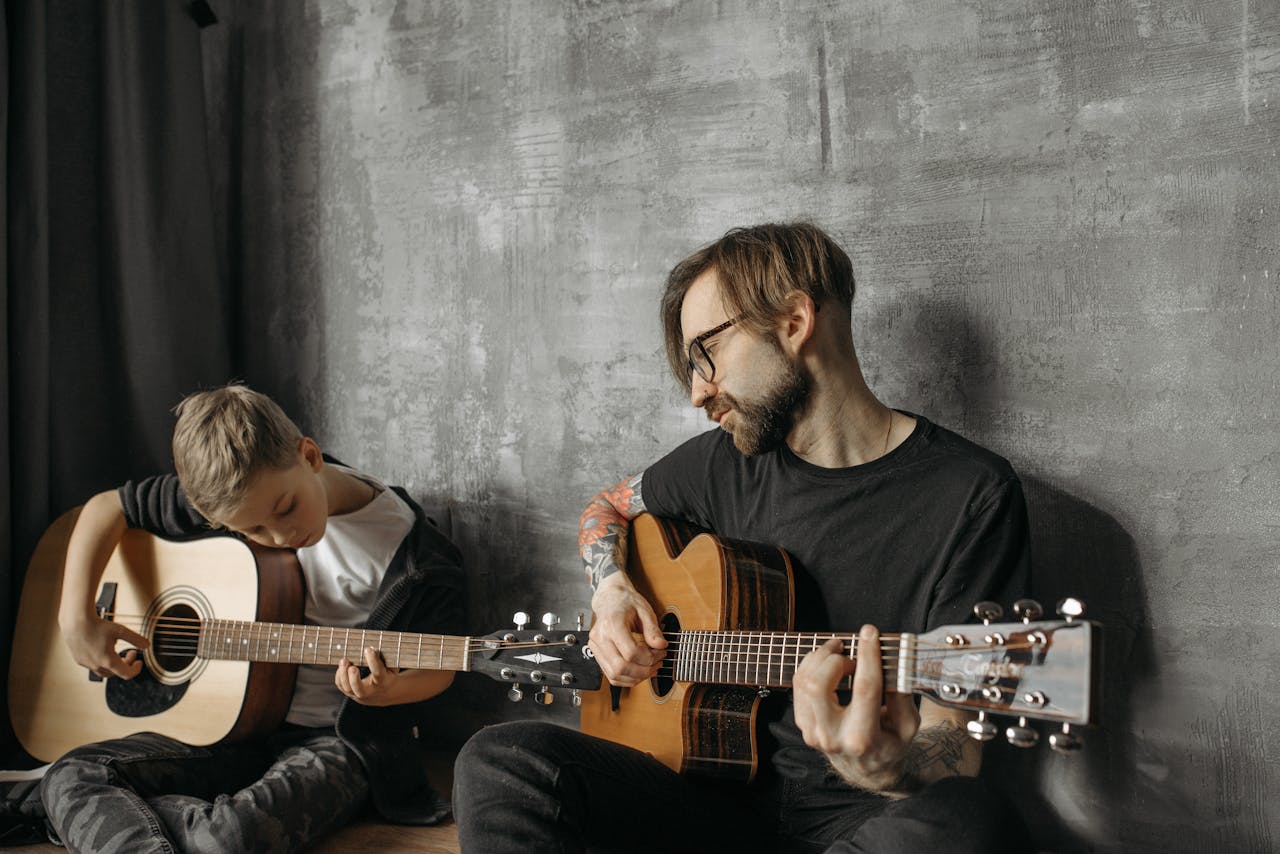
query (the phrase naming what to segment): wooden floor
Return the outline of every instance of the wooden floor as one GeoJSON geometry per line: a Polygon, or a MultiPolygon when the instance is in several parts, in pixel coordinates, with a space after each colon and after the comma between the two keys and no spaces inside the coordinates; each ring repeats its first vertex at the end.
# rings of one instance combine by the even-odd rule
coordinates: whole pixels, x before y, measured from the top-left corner
{"type": "MultiPolygon", "coordinates": [[[[418,852],[422,854],[458,854],[460,850],[456,828],[450,818],[445,824],[433,827],[410,827],[363,821],[348,826],[310,850],[319,854],[372,854],[376,852],[418,852]]],[[[65,849],[51,844],[9,847],[4,850],[13,854],[65,854],[65,849]]]]}
{"type": "MultiPolygon", "coordinates": [[[[408,852],[419,854],[458,854],[460,850],[456,826],[450,817],[441,825],[430,827],[413,827],[379,822],[371,815],[344,828],[310,849],[315,854],[362,854],[408,852]]],[[[452,754],[431,756],[428,767],[432,784],[441,794],[448,794],[452,785],[452,754]]],[[[3,850],[17,854],[65,854],[65,849],[49,844],[10,847],[3,850]]]]}
{"type": "MultiPolygon", "coordinates": [[[[376,852],[421,852],[425,854],[458,854],[460,850],[456,825],[450,817],[441,825],[429,827],[414,827],[377,822],[372,816],[346,827],[309,850],[318,854],[372,854],[376,852]]],[[[447,796],[452,787],[454,753],[429,755],[427,764],[430,781],[436,790],[447,796]]]]}
{"type": "Polygon", "coordinates": [[[432,827],[412,827],[371,822],[359,822],[345,828],[310,850],[319,854],[360,854],[378,852],[421,852],[425,854],[458,854],[460,850],[457,830],[451,818],[444,824],[432,827]]]}

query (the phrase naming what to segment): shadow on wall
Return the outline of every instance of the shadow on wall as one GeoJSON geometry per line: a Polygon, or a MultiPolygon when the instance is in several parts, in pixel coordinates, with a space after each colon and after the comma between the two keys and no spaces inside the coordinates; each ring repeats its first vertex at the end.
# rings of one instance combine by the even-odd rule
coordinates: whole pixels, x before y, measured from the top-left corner
{"type": "MultiPolygon", "coordinates": [[[[472,636],[498,634],[515,628],[511,615],[522,610],[530,617],[529,630],[539,629],[541,614],[550,610],[560,616],[559,631],[573,629],[578,611],[589,617],[587,589],[574,563],[571,571],[564,571],[564,554],[572,554],[574,528],[565,527],[566,543],[549,534],[538,519],[531,516],[521,498],[495,486],[483,502],[463,502],[428,498],[421,503],[463,553],[467,584],[467,633],[472,636]]],[[[543,686],[531,684],[520,685],[523,697],[512,703],[511,685],[481,673],[459,673],[451,689],[431,703],[428,744],[456,748],[483,726],[513,720],[534,719],[577,728],[579,716],[568,689],[558,688],[540,699],[536,695],[543,686]]]]}
{"type": "Polygon", "coordinates": [[[1085,730],[1085,748],[1077,754],[1059,755],[1050,750],[1044,736],[1035,750],[1023,751],[995,741],[984,752],[983,777],[1005,792],[1019,808],[1041,850],[1065,854],[1072,852],[1122,850],[1123,829],[1117,825],[1116,806],[1130,799],[1137,781],[1137,759],[1131,727],[1136,690],[1154,675],[1151,634],[1146,614],[1146,597],[1136,548],[1130,535],[1112,517],[1085,502],[1035,478],[1023,478],[1032,528],[1033,592],[1049,613],[1067,595],[1084,601],[1086,618],[1103,624],[1103,660],[1100,677],[1101,697],[1095,708],[1096,725],[1085,730]]]}

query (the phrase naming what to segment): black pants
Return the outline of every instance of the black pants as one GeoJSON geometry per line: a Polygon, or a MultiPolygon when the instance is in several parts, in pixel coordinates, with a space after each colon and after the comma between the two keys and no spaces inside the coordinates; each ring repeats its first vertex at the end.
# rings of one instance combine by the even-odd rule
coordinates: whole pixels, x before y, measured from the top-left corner
{"type": "Polygon", "coordinates": [[[50,823],[69,850],[115,854],[172,854],[176,852],[286,852],[299,850],[348,822],[368,799],[368,781],[361,761],[329,728],[319,731],[287,726],[273,736],[234,744],[196,747],[150,732],[76,748],[53,764],[41,783],[41,795],[50,823]]]}
{"type": "Polygon", "coordinates": [[[1022,854],[1029,849],[1025,828],[1005,800],[976,778],[950,778],[934,784],[912,798],[892,799],[857,790],[833,780],[813,787],[782,779],[766,786],[734,787],[701,784],[675,773],[644,753],[557,726],[530,721],[487,727],[466,743],[455,766],[454,811],[464,852],[700,851],[780,852],[880,852],[1022,854]]]}

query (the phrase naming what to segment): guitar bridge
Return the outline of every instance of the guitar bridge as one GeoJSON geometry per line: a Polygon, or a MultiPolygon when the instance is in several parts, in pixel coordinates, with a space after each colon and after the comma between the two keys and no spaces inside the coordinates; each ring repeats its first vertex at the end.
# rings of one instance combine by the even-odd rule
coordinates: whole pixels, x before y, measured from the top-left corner
{"type": "MultiPolygon", "coordinates": [[[[105,582],[95,605],[95,611],[101,619],[110,619],[109,614],[114,611],[117,587],[117,582],[105,582]]],[[[93,682],[102,681],[103,677],[89,670],[89,680],[93,682]]]]}

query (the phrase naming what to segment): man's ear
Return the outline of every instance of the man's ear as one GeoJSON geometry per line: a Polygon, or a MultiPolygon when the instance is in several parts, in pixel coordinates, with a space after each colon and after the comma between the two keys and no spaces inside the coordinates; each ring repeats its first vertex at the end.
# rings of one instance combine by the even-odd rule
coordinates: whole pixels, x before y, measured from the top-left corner
{"type": "Polygon", "coordinates": [[[818,306],[810,295],[798,290],[792,290],[786,299],[786,308],[780,322],[779,334],[780,342],[791,355],[796,356],[806,341],[812,338],[816,330],[818,306]]]}
{"type": "Polygon", "coordinates": [[[322,469],[324,464],[322,452],[317,443],[309,437],[304,436],[299,441],[299,450],[305,463],[314,472],[318,472],[322,469]]]}

